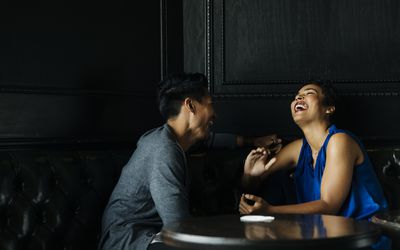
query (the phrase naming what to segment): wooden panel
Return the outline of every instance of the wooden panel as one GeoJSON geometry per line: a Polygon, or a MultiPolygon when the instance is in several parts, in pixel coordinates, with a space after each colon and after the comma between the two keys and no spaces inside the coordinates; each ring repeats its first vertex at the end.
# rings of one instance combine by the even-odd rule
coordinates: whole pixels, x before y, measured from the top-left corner
{"type": "Polygon", "coordinates": [[[39,3],[25,4],[10,2],[1,5],[0,40],[0,83],[2,87],[6,86],[30,88],[45,87],[55,89],[59,88],[110,91],[142,91],[154,93],[154,88],[160,79],[159,70],[160,61],[159,3],[154,1],[134,3],[118,0],[111,3],[105,0],[76,2],[61,0],[56,2],[50,1],[43,1],[39,3]],[[140,80],[140,85],[134,82],[140,80]]]}
{"type": "Polygon", "coordinates": [[[183,22],[182,17],[183,13],[182,8],[182,0],[160,0],[161,8],[161,77],[163,78],[173,73],[178,73],[183,71],[183,22]]]}
{"type": "Polygon", "coordinates": [[[296,83],[311,79],[325,79],[336,83],[339,90],[347,94],[366,94],[380,92],[397,95],[400,89],[400,33],[396,31],[400,25],[400,2],[385,0],[336,0],[332,1],[314,0],[297,1],[285,0],[208,0],[206,8],[207,54],[208,74],[213,92],[217,96],[229,96],[242,95],[271,97],[272,96],[284,96],[297,90],[296,83]]]}
{"type": "Polygon", "coordinates": [[[398,145],[400,140],[399,119],[400,105],[400,38],[400,2],[387,0],[306,0],[302,1],[280,0],[184,0],[184,69],[190,72],[197,71],[207,74],[218,117],[215,128],[216,131],[250,135],[259,135],[275,132],[285,137],[292,138],[302,135],[290,116],[289,104],[302,81],[313,79],[329,80],[338,88],[342,101],[337,113],[337,125],[341,128],[348,129],[367,141],[369,145],[398,145]]]}
{"type": "Polygon", "coordinates": [[[206,17],[205,16],[205,1],[193,0],[184,0],[183,3],[183,37],[184,45],[183,49],[184,53],[184,72],[199,72],[205,74],[206,70],[205,51],[205,39],[206,35],[205,24],[206,17]]]}
{"type": "Polygon", "coordinates": [[[76,140],[80,141],[91,140],[122,141],[134,141],[144,132],[162,123],[154,97],[125,95],[58,95],[10,93],[11,94],[0,94],[0,116],[2,119],[0,126],[0,144],[4,142],[27,140],[36,140],[53,138],[55,140],[76,140]]]}
{"type": "Polygon", "coordinates": [[[39,3],[31,2],[8,1],[1,3],[0,28],[0,117],[0,143],[13,141],[18,142],[34,140],[64,140],[73,140],[81,142],[87,140],[117,140],[134,141],[141,133],[160,124],[161,118],[157,110],[155,89],[160,79],[160,3],[156,1],[146,1],[132,2],[120,0],[110,2],[106,0],[74,2],[65,0],[55,1],[46,0],[39,3]]]}
{"type": "MultiPolygon", "coordinates": [[[[292,119],[290,109],[291,98],[236,98],[216,98],[215,107],[217,114],[217,119],[215,125],[215,130],[223,132],[229,132],[238,134],[253,135],[262,135],[272,133],[276,133],[283,137],[290,138],[300,137],[302,134],[292,119]]],[[[349,96],[343,97],[341,101],[337,106],[337,110],[335,120],[337,127],[349,130],[363,139],[368,146],[399,146],[400,138],[399,120],[400,108],[399,96],[375,96],[349,96]]]]}

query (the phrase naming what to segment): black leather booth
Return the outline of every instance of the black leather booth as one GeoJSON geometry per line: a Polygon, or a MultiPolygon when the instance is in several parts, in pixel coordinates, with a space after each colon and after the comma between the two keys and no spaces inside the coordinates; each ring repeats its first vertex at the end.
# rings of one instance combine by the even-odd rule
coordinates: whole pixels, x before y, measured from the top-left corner
{"type": "Polygon", "coordinates": [[[372,221],[379,225],[385,235],[392,239],[392,249],[400,250],[400,149],[396,149],[374,150],[370,150],[369,154],[374,163],[375,169],[379,178],[389,204],[389,210],[376,214],[372,219],[372,221]]]}
{"type": "Polygon", "coordinates": [[[50,150],[41,149],[35,150],[0,151],[0,249],[9,250],[46,249],[52,250],[63,249],[96,249],[99,234],[102,212],[122,167],[130,156],[131,150],[112,151],[108,150],[50,150]]]}
{"type": "MultiPolygon", "coordinates": [[[[105,149],[69,149],[65,147],[53,148],[44,147],[33,149],[0,150],[0,249],[8,250],[47,249],[51,250],[96,249],[100,231],[101,216],[110,194],[119,176],[121,169],[128,160],[134,149],[128,148],[111,150],[105,149]]],[[[189,164],[192,169],[192,212],[197,215],[237,213],[237,205],[239,192],[237,184],[246,150],[222,150],[199,154],[189,156],[189,164]]],[[[392,209],[399,209],[400,173],[400,150],[386,149],[369,150],[369,154],[374,163],[379,177],[384,188],[392,209]]],[[[286,195],[285,184],[278,188],[281,194],[286,195]]]]}

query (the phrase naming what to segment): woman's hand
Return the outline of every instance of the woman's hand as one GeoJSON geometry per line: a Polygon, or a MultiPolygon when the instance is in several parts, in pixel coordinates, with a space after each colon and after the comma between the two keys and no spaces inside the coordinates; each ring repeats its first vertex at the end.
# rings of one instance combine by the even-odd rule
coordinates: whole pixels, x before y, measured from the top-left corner
{"type": "Polygon", "coordinates": [[[265,200],[260,197],[254,195],[246,194],[242,194],[241,198],[240,199],[239,210],[240,214],[263,214],[268,213],[271,207],[272,206],[265,201],[265,200]],[[254,202],[254,203],[255,204],[251,205],[248,203],[251,203],[254,202]]]}
{"type": "Polygon", "coordinates": [[[271,158],[273,159],[268,160],[268,156],[270,155],[270,151],[260,147],[256,149],[251,151],[247,157],[245,163],[244,169],[244,173],[245,175],[254,177],[261,176],[266,173],[266,172],[272,165],[276,160],[276,158],[271,158]]]}

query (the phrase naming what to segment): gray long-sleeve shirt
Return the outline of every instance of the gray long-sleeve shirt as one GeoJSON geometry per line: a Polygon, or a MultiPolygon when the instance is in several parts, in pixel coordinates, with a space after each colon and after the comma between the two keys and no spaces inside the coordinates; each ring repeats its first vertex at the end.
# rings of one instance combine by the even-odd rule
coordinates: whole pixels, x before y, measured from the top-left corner
{"type": "MultiPolygon", "coordinates": [[[[189,217],[189,202],[188,197],[190,181],[185,153],[178,143],[169,126],[165,124],[160,127],[146,132],[139,140],[135,151],[128,163],[124,166],[119,180],[110,198],[103,215],[102,226],[102,235],[98,248],[104,250],[146,249],[156,233],[160,231],[163,225],[170,222],[189,217]]],[[[231,147],[236,144],[236,136],[229,134],[211,134],[206,147],[231,147]]]]}
{"type": "Polygon", "coordinates": [[[110,250],[115,249],[146,249],[155,234],[161,230],[162,225],[189,216],[189,204],[188,200],[189,178],[185,153],[177,142],[169,126],[165,124],[164,126],[154,129],[144,134],[137,144],[137,148],[128,163],[124,166],[119,180],[113,192],[103,215],[102,226],[102,237],[98,248],[110,250]]]}

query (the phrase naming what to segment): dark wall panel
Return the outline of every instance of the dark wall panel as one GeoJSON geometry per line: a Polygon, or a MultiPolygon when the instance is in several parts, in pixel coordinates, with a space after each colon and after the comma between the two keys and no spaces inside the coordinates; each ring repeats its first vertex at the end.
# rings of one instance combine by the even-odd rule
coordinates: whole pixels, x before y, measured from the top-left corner
{"type": "Polygon", "coordinates": [[[182,10],[183,6],[182,0],[160,0],[161,20],[161,50],[162,56],[161,63],[161,72],[163,78],[173,73],[182,72],[183,70],[183,16],[182,18],[183,12],[182,10]]]}
{"type": "Polygon", "coordinates": [[[338,108],[337,121],[338,126],[349,129],[363,138],[387,141],[400,141],[400,118],[396,115],[400,109],[400,34],[398,30],[400,23],[400,5],[399,1],[383,0],[337,0],[333,1],[311,0],[302,1],[278,0],[204,0],[204,1],[184,1],[184,33],[185,71],[201,71],[209,77],[211,91],[219,114],[216,129],[220,131],[233,131],[237,133],[260,134],[274,131],[288,137],[299,134],[290,114],[289,104],[303,81],[314,79],[328,80],[334,84],[340,94],[342,101],[338,108]]]}
{"type": "Polygon", "coordinates": [[[309,79],[328,79],[337,83],[340,90],[358,92],[357,88],[360,83],[368,85],[370,91],[381,91],[381,87],[398,90],[400,79],[400,51],[399,47],[400,35],[396,30],[400,23],[400,5],[395,1],[379,1],[375,0],[357,1],[337,0],[333,1],[309,0],[301,2],[287,0],[277,1],[216,0],[207,2],[206,7],[207,52],[211,85],[215,94],[233,94],[239,92],[243,94],[275,93],[280,94],[294,91],[292,84],[309,79]]]}
{"type": "Polygon", "coordinates": [[[197,72],[206,73],[206,59],[205,48],[206,40],[205,42],[206,34],[205,26],[206,18],[205,14],[206,12],[205,6],[205,1],[191,0],[183,0],[183,24],[184,44],[183,48],[184,52],[184,70],[187,72],[197,72]]]}
{"type": "Polygon", "coordinates": [[[126,96],[90,96],[78,95],[74,96],[66,95],[59,95],[19,94],[1,94],[0,111],[0,116],[2,120],[0,128],[0,134],[3,139],[28,138],[30,139],[51,138],[98,139],[121,140],[126,141],[133,140],[140,134],[154,126],[154,122],[158,116],[158,111],[155,104],[154,98],[126,96]]]}
{"type": "Polygon", "coordinates": [[[383,0],[379,1],[375,0],[352,1],[344,0],[325,1],[319,0],[295,1],[288,0],[272,1],[224,0],[226,1],[215,1],[214,8],[221,8],[225,15],[216,17],[216,21],[223,18],[224,31],[218,27],[214,26],[225,40],[220,46],[224,46],[225,76],[225,82],[246,81],[252,82],[282,80],[300,80],[317,77],[335,80],[387,80],[400,79],[400,49],[398,45],[400,41],[400,34],[398,30],[400,23],[400,6],[398,1],[383,0]]]}
{"type": "MultiPolygon", "coordinates": [[[[291,138],[300,136],[301,132],[293,121],[291,115],[290,108],[291,98],[276,98],[272,99],[260,98],[248,98],[239,100],[236,98],[218,98],[215,103],[217,114],[217,121],[215,127],[216,131],[227,131],[240,134],[255,135],[261,135],[269,133],[277,133],[284,137],[291,138]]],[[[335,118],[335,122],[338,127],[348,129],[373,145],[376,140],[376,144],[388,143],[387,145],[399,144],[400,134],[400,124],[399,120],[400,108],[399,96],[353,96],[349,97],[343,97],[337,108],[337,114],[335,118]]]]}
{"type": "Polygon", "coordinates": [[[33,1],[29,2],[13,1],[3,1],[0,5],[0,111],[2,123],[0,123],[0,138],[16,137],[21,138],[59,137],[74,138],[113,138],[128,139],[145,130],[160,124],[161,120],[156,107],[156,86],[160,78],[160,1],[146,1],[132,2],[120,0],[114,1],[100,1],[79,2],[63,1],[33,1]]]}

